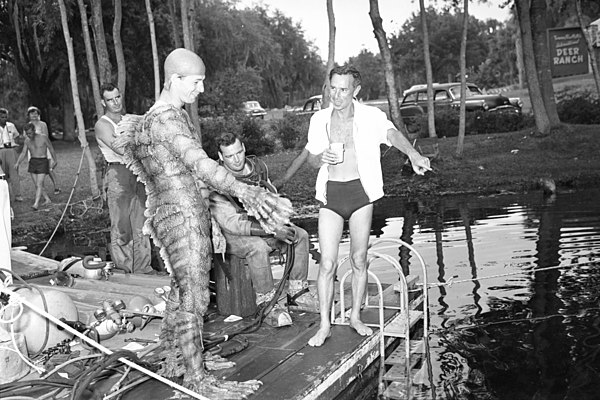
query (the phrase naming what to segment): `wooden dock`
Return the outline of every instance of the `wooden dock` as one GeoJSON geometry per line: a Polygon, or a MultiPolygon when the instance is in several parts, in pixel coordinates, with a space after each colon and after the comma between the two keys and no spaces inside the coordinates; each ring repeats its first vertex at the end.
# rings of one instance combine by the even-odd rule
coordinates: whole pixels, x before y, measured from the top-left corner
{"type": "MultiPolygon", "coordinates": [[[[332,336],[321,348],[313,348],[307,345],[308,339],[317,331],[319,324],[319,315],[303,312],[292,312],[293,326],[273,328],[263,324],[257,331],[242,335],[249,341],[249,347],[227,358],[236,363],[235,367],[210,372],[221,379],[241,381],[256,379],[264,383],[251,398],[264,400],[301,399],[360,399],[377,392],[377,376],[379,369],[380,337],[376,328],[370,337],[361,337],[349,326],[333,326],[332,336]]],[[[68,294],[77,306],[81,323],[89,323],[93,313],[104,300],[123,300],[126,304],[134,295],[142,295],[157,302],[161,300],[154,295],[155,289],[169,284],[170,278],[166,276],[152,276],[115,273],[106,280],[90,280],[76,278],[73,287],[51,286],[48,274],[58,269],[58,262],[17,250],[12,251],[13,271],[22,276],[29,283],[68,294]]],[[[124,395],[122,399],[167,399],[176,394],[174,389],[156,380],[150,380],[139,385],[124,395]]],[[[154,319],[142,330],[137,329],[129,333],[121,333],[101,343],[112,350],[118,350],[132,345],[125,340],[132,338],[156,339],[160,326],[160,319],[154,319]]],[[[235,329],[236,323],[223,322],[225,316],[219,316],[213,306],[205,328],[205,334],[210,335],[235,329]]],[[[378,309],[363,309],[362,318],[366,323],[379,323],[378,309]]],[[[386,304],[399,304],[398,294],[390,286],[383,290],[386,304]]],[[[391,350],[398,345],[401,339],[389,337],[385,345],[391,350]]],[[[385,310],[385,319],[389,322],[398,312],[393,310],[385,310]]],[[[368,286],[369,295],[376,295],[376,289],[373,284],[368,286]]],[[[346,296],[350,297],[350,290],[345,290],[346,296]]],[[[351,304],[348,297],[344,304],[351,304]]]]}

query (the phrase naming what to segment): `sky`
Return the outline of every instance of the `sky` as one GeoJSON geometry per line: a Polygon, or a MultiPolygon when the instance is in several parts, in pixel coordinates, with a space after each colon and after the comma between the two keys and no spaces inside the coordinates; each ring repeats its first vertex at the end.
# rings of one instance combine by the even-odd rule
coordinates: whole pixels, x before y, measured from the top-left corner
{"type": "MultiPolygon", "coordinates": [[[[336,29],[336,36],[335,61],[339,64],[346,62],[348,58],[359,54],[362,49],[366,49],[375,54],[379,52],[369,15],[369,0],[333,0],[336,29]]],[[[241,7],[259,4],[267,5],[271,10],[278,9],[295,22],[300,23],[304,31],[306,39],[312,41],[316,45],[323,60],[327,60],[328,44],[328,24],[326,6],[326,0],[240,0],[241,7]]],[[[419,0],[379,0],[379,7],[384,29],[387,35],[398,31],[401,27],[419,8],[419,0]]],[[[497,5],[502,4],[505,0],[489,0],[485,5],[471,0],[469,6],[469,13],[479,19],[484,20],[493,18],[502,21],[507,21],[509,14],[509,9],[502,9],[497,5]]],[[[426,7],[430,4],[435,5],[435,1],[425,0],[426,7]]]]}

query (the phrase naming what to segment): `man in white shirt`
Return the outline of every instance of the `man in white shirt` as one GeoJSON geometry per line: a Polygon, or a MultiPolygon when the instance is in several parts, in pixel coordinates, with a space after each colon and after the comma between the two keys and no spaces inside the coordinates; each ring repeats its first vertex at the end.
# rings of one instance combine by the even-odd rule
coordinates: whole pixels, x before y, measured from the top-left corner
{"type": "Polygon", "coordinates": [[[23,201],[21,194],[19,173],[15,166],[17,158],[16,148],[18,147],[16,140],[19,135],[18,131],[13,123],[8,121],[9,111],[4,108],[0,108],[0,161],[9,185],[10,193],[10,198],[17,201],[23,201]]]}
{"type": "Polygon", "coordinates": [[[383,196],[383,183],[380,159],[380,144],[392,146],[407,154],[416,173],[422,175],[430,169],[429,159],[420,155],[401,132],[397,130],[381,110],[360,103],[354,99],[360,91],[361,76],[359,71],[351,66],[334,67],[330,73],[330,107],[319,111],[312,116],[309,127],[307,148],[310,164],[319,168],[316,185],[316,197],[322,204],[319,213],[318,230],[321,258],[317,283],[321,318],[320,328],[309,341],[310,346],[321,346],[331,334],[330,312],[334,293],[334,280],[337,267],[338,251],[345,219],[349,221],[353,296],[350,324],[360,336],[370,335],[373,331],[360,320],[361,305],[365,295],[368,274],[366,262],[374,202],[383,196]],[[341,154],[332,147],[342,148],[341,154]]]}

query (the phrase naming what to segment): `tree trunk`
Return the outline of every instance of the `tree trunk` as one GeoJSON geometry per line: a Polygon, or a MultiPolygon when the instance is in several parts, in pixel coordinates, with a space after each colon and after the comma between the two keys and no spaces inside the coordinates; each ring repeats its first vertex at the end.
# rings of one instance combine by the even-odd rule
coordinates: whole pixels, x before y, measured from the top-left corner
{"type": "Polygon", "coordinates": [[[551,127],[560,125],[554,93],[549,52],[547,42],[547,21],[548,15],[546,7],[546,0],[531,0],[530,7],[530,21],[531,19],[535,59],[543,102],[550,121],[551,127]]]}
{"type": "MultiPolygon", "coordinates": [[[[19,59],[22,65],[26,65],[25,58],[23,52],[21,34],[21,30],[19,20],[19,6],[17,1],[15,1],[13,10],[12,14],[13,24],[17,41],[17,45],[19,54],[19,59]]],[[[14,3],[9,3],[9,6],[14,3]]]]}
{"type": "Polygon", "coordinates": [[[534,54],[534,49],[531,24],[529,10],[529,0],[515,0],[515,4],[520,27],[521,37],[523,49],[524,63],[529,96],[531,103],[538,133],[542,135],[549,134],[551,124],[545,108],[539,83],[534,54]]]}
{"type": "Polygon", "coordinates": [[[525,84],[524,79],[524,71],[523,52],[521,36],[519,23],[517,23],[517,36],[515,39],[515,44],[516,60],[518,76],[518,84],[520,89],[523,89],[525,84]]]}
{"type": "Polygon", "coordinates": [[[96,197],[100,195],[96,175],[96,167],[94,158],[91,153],[86,137],[83,116],[81,108],[77,83],[77,75],[76,71],[75,58],[72,41],[69,30],[67,13],[64,0],[58,0],[60,10],[63,32],[68,54],[70,78],[73,100],[78,128],[78,136],[82,147],[86,155],[88,162],[90,177],[90,184],[92,196],[96,197]]]}
{"type": "MultiPolygon", "coordinates": [[[[194,15],[195,8],[193,5],[194,0],[181,0],[181,15],[183,35],[184,47],[189,50],[195,51],[195,48],[193,38],[193,33],[191,27],[190,20],[194,19],[194,15]]],[[[201,130],[198,113],[198,105],[196,99],[192,104],[186,104],[186,109],[192,120],[198,134],[198,140],[202,143],[201,130]]]]}
{"type": "Polygon", "coordinates": [[[329,29],[328,32],[328,57],[324,82],[322,92],[322,108],[326,108],[329,107],[330,97],[330,84],[329,75],[334,66],[335,52],[335,38],[336,34],[335,17],[332,4],[333,0],[327,0],[326,7],[327,8],[328,24],[329,29]]]}
{"type": "Polygon", "coordinates": [[[83,0],[77,0],[80,14],[83,36],[85,47],[87,61],[94,98],[95,109],[97,118],[103,115],[103,107],[101,101],[101,96],[99,88],[98,78],[96,68],[89,30],[86,7],[83,0]]]}
{"type": "Polygon", "coordinates": [[[177,13],[176,0],[168,0],[168,3],[170,18],[172,34],[172,38],[173,44],[175,48],[181,48],[182,44],[180,34],[180,30],[178,24],[178,17],[177,13]]]}
{"type": "Polygon", "coordinates": [[[428,107],[428,135],[433,138],[437,137],[435,126],[434,94],[432,85],[433,83],[432,69],[430,56],[429,43],[429,36],[427,22],[427,17],[424,0],[419,0],[422,32],[423,36],[424,49],[423,47],[426,72],[427,91],[428,101],[427,99],[428,107]]]}
{"type": "Polygon", "coordinates": [[[123,100],[123,105],[125,105],[126,91],[126,67],[121,36],[122,9],[121,0],[114,0],[114,12],[113,31],[112,29],[118,74],[118,87],[123,100]]]}
{"type": "Polygon", "coordinates": [[[463,25],[461,35],[460,60],[459,58],[460,66],[460,74],[461,80],[460,97],[459,128],[457,140],[456,157],[461,158],[464,150],[464,139],[466,128],[466,49],[467,43],[468,21],[469,17],[468,10],[468,0],[463,1],[464,6],[463,13],[463,25]]]}
{"type": "Polygon", "coordinates": [[[595,51],[591,42],[590,41],[588,36],[584,29],[585,24],[583,18],[581,3],[581,0],[576,0],[577,17],[580,24],[588,52],[589,56],[595,83],[598,94],[600,96],[600,74],[598,68],[595,51]]]}
{"type": "Polygon", "coordinates": [[[92,17],[93,31],[95,42],[98,61],[100,83],[102,84],[112,82],[112,68],[109,57],[106,43],[104,27],[102,17],[102,7],[101,0],[91,0],[92,10],[92,17]]]}
{"type": "Polygon", "coordinates": [[[155,84],[155,100],[158,100],[160,93],[161,88],[160,79],[159,63],[158,56],[156,38],[154,20],[150,0],[145,0],[146,8],[149,24],[151,43],[153,59],[154,82],[155,84]]]}
{"type": "MultiPolygon", "coordinates": [[[[75,133],[75,117],[74,110],[73,97],[68,95],[64,95],[66,96],[61,96],[62,100],[63,114],[63,141],[74,142],[77,137],[75,133]]],[[[70,89],[69,77],[65,76],[62,80],[64,81],[62,86],[65,90],[70,89]]]]}
{"type": "Polygon", "coordinates": [[[390,111],[390,117],[397,129],[406,134],[406,128],[402,120],[400,113],[394,73],[392,64],[391,55],[387,41],[386,34],[383,28],[378,5],[378,0],[369,0],[370,6],[369,16],[370,16],[374,30],[374,34],[377,40],[381,55],[384,72],[386,87],[388,96],[388,103],[390,111]]]}

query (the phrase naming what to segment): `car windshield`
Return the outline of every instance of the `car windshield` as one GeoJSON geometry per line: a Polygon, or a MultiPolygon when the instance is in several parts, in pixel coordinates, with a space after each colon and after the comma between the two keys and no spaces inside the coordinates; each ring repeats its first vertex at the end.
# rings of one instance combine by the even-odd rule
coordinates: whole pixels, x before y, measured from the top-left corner
{"type": "MultiPolygon", "coordinates": [[[[467,86],[466,91],[466,98],[482,94],[478,87],[474,86],[467,86]]],[[[460,85],[456,86],[449,89],[455,99],[459,99],[460,97],[460,85]]]]}

